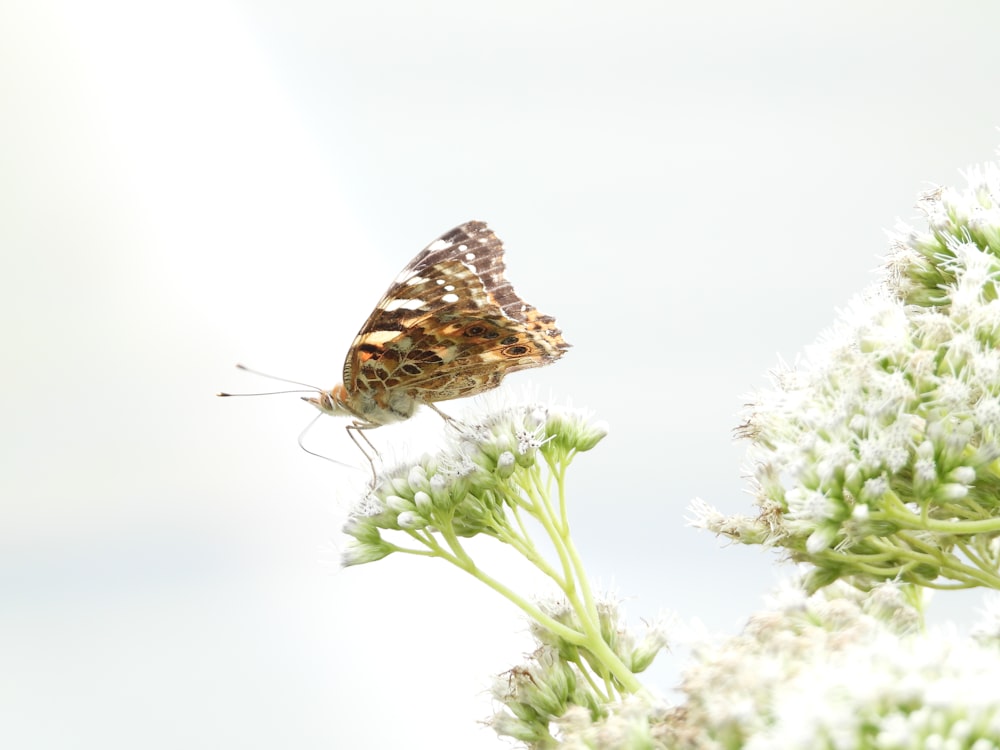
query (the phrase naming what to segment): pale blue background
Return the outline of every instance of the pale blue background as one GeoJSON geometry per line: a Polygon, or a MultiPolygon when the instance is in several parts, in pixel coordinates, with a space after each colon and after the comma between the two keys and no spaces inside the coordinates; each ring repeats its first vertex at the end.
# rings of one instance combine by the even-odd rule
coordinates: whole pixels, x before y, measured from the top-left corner
{"type": "MultiPolygon", "coordinates": [[[[410,558],[339,572],[339,526],[364,476],[304,454],[294,440],[313,413],[293,396],[221,401],[215,390],[267,390],[272,384],[231,369],[236,361],[328,387],[336,382],[349,341],[391,278],[420,247],[468,218],[487,219],[508,246],[509,275],[523,297],[557,318],[575,349],[556,366],[509,379],[594,409],[613,432],[571,475],[575,537],[595,579],[617,588],[635,620],[666,609],[732,633],[780,575],[771,553],[728,547],[684,525],[689,499],[699,495],[731,512],[751,510],[731,434],[744,395],[783,357],[793,359],[872,278],[896,217],[911,218],[916,194],[993,155],[1000,115],[999,5],[916,2],[307,2],[13,2],[0,8],[0,310],[3,320],[0,486],[0,746],[7,748],[502,748],[476,721],[491,711],[485,687],[527,649],[522,620],[509,605],[440,564],[410,558]]],[[[308,437],[312,448],[356,463],[359,459],[336,421],[324,420],[308,437]]],[[[441,425],[431,420],[378,431],[372,438],[391,456],[441,425]]],[[[488,547],[481,555],[528,592],[542,588],[488,547]]],[[[664,691],[677,681],[679,655],[665,657],[650,680],[664,691]]],[[[940,596],[938,615],[965,611],[940,596]]]]}

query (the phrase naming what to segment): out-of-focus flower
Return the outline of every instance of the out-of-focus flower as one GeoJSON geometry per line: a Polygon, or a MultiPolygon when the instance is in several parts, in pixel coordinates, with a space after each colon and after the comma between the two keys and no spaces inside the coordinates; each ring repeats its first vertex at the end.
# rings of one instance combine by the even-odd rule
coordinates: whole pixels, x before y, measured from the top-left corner
{"type": "MultiPolygon", "coordinates": [[[[585,647],[568,642],[535,622],[530,629],[539,646],[527,661],[495,679],[492,694],[499,707],[490,722],[497,734],[522,741],[530,748],[592,748],[599,750],[667,747],[660,742],[667,730],[663,723],[667,713],[667,704],[645,691],[622,695],[607,693],[607,685],[593,679],[596,656],[585,647]]],[[[625,624],[623,612],[617,600],[609,598],[596,602],[603,640],[634,673],[642,672],[667,645],[669,623],[662,619],[647,625],[643,637],[637,638],[625,624]]],[[[568,601],[556,598],[540,603],[539,608],[555,621],[575,631],[585,629],[576,610],[568,601]]]]}
{"type": "Polygon", "coordinates": [[[809,597],[794,589],[773,601],[770,609],[753,616],[742,634],[717,644],[704,644],[696,650],[696,664],[685,673],[683,688],[686,699],[668,718],[671,739],[666,747],[690,750],[722,747],[735,749],[890,748],[922,750],[933,747],[994,748],[1000,743],[1000,697],[995,678],[1000,672],[1000,649],[982,646],[949,630],[922,632],[915,626],[919,618],[902,589],[886,584],[865,595],[846,584],[836,583],[809,597]]]}

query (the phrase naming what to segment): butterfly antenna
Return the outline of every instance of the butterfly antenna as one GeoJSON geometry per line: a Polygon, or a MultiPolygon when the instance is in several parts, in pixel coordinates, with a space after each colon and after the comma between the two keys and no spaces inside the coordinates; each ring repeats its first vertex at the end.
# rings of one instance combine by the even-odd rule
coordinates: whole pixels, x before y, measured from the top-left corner
{"type": "Polygon", "coordinates": [[[236,368],[250,373],[270,379],[306,387],[319,392],[321,389],[312,385],[269,374],[246,366],[241,363],[237,363],[236,368]]]}
{"type": "Polygon", "coordinates": [[[336,460],[324,455],[312,451],[305,446],[303,440],[305,435],[322,415],[322,411],[312,419],[300,433],[297,439],[298,444],[301,449],[312,456],[318,457],[344,467],[355,469],[360,469],[358,467],[336,460]]]}
{"type": "Polygon", "coordinates": [[[242,364],[237,364],[236,367],[241,370],[270,379],[301,386],[310,390],[290,390],[270,392],[246,393],[234,393],[221,392],[216,395],[222,397],[252,396],[275,395],[293,393],[308,393],[317,392],[321,393],[322,389],[312,385],[268,374],[248,367],[242,364]]]}

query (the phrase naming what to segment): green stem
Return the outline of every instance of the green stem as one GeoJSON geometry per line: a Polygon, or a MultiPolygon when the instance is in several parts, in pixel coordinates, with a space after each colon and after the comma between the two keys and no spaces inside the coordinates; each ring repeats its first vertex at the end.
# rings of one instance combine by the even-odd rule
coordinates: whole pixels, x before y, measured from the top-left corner
{"type": "Polygon", "coordinates": [[[902,563],[899,568],[905,569],[918,565],[925,565],[937,568],[944,577],[962,582],[966,585],[977,585],[995,589],[1000,588],[1000,580],[997,576],[961,563],[954,555],[946,553],[933,545],[929,544],[910,534],[900,531],[892,536],[897,540],[903,543],[905,547],[875,538],[868,540],[873,547],[893,552],[902,563]]]}
{"type": "Polygon", "coordinates": [[[562,463],[552,472],[556,475],[559,497],[560,515],[564,519],[563,524],[565,531],[565,537],[564,542],[567,553],[570,557],[579,586],[583,594],[586,610],[594,620],[599,622],[599,615],[596,604],[583,563],[576,549],[569,532],[567,505],[565,494],[565,475],[570,457],[566,463],[562,463]]]}
{"type": "Polygon", "coordinates": [[[890,491],[884,496],[885,502],[881,511],[873,512],[871,516],[873,520],[885,520],[911,530],[925,530],[956,535],[986,533],[1000,531],[1000,519],[995,518],[972,521],[944,521],[930,518],[927,512],[928,503],[922,504],[920,517],[916,517],[905,505],[896,494],[890,491]]]}
{"type": "Polygon", "coordinates": [[[538,472],[537,467],[532,467],[531,483],[523,483],[522,487],[532,501],[534,506],[532,515],[539,521],[549,538],[558,557],[563,571],[563,576],[561,580],[553,578],[572,601],[575,589],[574,573],[572,563],[563,543],[563,538],[554,524],[552,516],[552,509],[544,495],[539,494],[536,487],[534,474],[538,472]]]}
{"type": "MultiPolygon", "coordinates": [[[[560,561],[563,573],[561,580],[540,556],[531,555],[528,559],[560,587],[577,616],[583,631],[583,640],[565,639],[571,643],[584,648],[629,692],[636,692],[642,689],[641,683],[604,640],[601,631],[599,614],[582,563],[569,535],[565,490],[565,465],[553,465],[546,454],[546,462],[552,474],[556,477],[559,494],[559,513],[552,505],[537,464],[527,470],[527,481],[518,482],[529,502],[514,497],[514,508],[519,505],[536,518],[546,533],[560,561]]],[[[546,628],[550,626],[536,617],[546,628]]],[[[607,674],[602,677],[607,681],[607,674]]]]}
{"type": "Polygon", "coordinates": [[[560,576],[557,570],[538,552],[522,525],[522,533],[518,534],[506,529],[497,529],[497,540],[510,545],[545,575],[555,582],[560,589],[564,589],[566,585],[566,579],[560,576]]]}
{"type": "Polygon", "coordinates": [[[439,530],[441,535],[447,540],[449,548],[453,550],[460,550],[460,554],[450,554],[438,544],[433,545],[439,553],[438,556],[474,577],[510,601],[538,623],[561,638],[574,645],[587,647],[589,642],[585,634],[568,627],[547,615],[539,608],[519,595],[509,588],[480,569],[465,551],[453,530],[443,524],[439,530]]]}

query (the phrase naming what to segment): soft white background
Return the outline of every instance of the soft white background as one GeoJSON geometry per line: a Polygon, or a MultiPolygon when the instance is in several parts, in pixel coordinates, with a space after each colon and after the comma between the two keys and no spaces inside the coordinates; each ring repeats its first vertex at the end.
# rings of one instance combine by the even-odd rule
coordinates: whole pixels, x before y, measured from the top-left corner
{"type": "MultiPolygon", "coordinates": [[[[959,182],[958,169],[993,157],[1000,120],[999,5],[926,2],[351,2],[180,0],[168,3],[7,1],[0,10],[0,357],[0,746],[7,748],[491,748],[504,746],[475,721],[491,712],[485,687],[526,649],[523,623],[511,606],[435,561],[391,558],[376,565],[338,571],[339,527],[365,475],[309,456],[295,442],[313,412],[293,396],[219,400],[216,390],[267,390],[276,385],[231,369],[236,361],[326,387],[336,382],[348,344],[390,279],[425,243],[465,219],[486,219],[507,244],[509,276],[524,298],[557,317],[574,349],[556,366],[508,379],[594,409],[613,432],[570,476],[576,539],[595,579],[618,589],[635,620],[668,609],[732,633],[781,574],[769,553],[728,547],[685,526],[686,505],[699,495],[732,512],[751,512],[731,434],[744,394],[782,357],[793,359],[872,278],[890,228],[931,184],[959,182]]],[[[340,424],[325,418],[307,437],[312,449],[361,465],[340,424]]],[[[440,430],[432,419],[373,434],[385,455],[405,454],[418,429],[440,430]]],[[[678,680],[678,655],[665,657],[649,679],[665,692],[678,680]]],[[[529,591],[538,584],[485,546],[482,557],[529,591]]],[[[937,617],[959,611],[939,596],[937,617]]]]}

